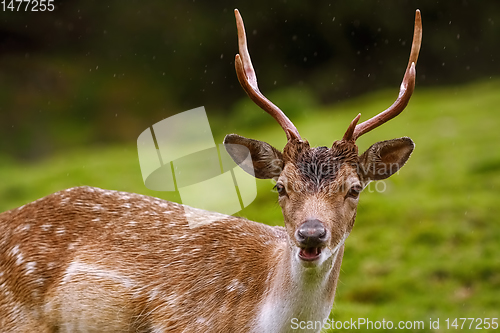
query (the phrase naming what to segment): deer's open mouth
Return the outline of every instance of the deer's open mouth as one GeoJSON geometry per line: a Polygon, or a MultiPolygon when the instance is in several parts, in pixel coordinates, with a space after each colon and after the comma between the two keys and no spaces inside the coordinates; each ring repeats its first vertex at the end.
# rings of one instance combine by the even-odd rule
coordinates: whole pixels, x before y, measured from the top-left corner
{"type": "Polygon", "coordinates": [[[309,247],[307,248],[301,248],[299,254],[300,259],[304,260],[305,261],[312,261],[317,260],[320,256],[322,251],[322,247],[309,247]]]}

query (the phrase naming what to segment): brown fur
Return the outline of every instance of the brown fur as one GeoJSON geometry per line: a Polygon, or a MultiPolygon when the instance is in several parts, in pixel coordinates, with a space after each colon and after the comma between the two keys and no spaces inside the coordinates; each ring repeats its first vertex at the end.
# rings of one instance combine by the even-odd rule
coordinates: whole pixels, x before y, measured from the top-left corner
{"type": "Polygon", "coordinates": [[[153,332],[153,328],[171,332],[247,332],[248,325],[243,314],[256,311],[256,298],[262,297],[264,284],[255,282],[272,274],[273,264],[264,258],[273,258],[275,250],[285,251],[286,237],[284,230],[233,217],[191,230],[182,213],[182,207],[177,204],[139,195],[109,191],[86,187],[79,187],[53,194],[23,207],[0,214],[0,306],[0,332],[33,332],[36,326],[38,332],[57,332],[60,324],[65,321],[64,312],[76,304],[85,303],[88,307],[89,323],[112,325],[106,332],[153,332]],[[63,283],[68,267],[76,262],[115,272],[115,276],[82,272],[63,283]],[[122,317],[128,319],[124,327],[122,317]],[[31,271],[29,263],[36,264],[31,271]],[[188,312],[185,304],[191,304],[188,312]]]}

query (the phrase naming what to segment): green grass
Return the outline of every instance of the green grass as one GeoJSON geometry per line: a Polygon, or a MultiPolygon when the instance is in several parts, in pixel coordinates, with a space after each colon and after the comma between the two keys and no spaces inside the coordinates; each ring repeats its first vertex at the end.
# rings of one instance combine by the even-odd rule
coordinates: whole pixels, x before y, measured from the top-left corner
{"type": "MultiPolygon", "coordinates": [[[[344,321],[361,317],[372,320],[411,321],[422,320],[425,324],[425,331],[429,331],[429,318],[440,319],[440,331],[446,331],[444,319],[460,317],[491,318],[500,316],[500,80],[492,80],[453,88],[418,89],[404,113],[387,124],[359,139],[358,143],[361,152],[377,141],[403,136],[410,136],[416,142],[416,149],[408,163],[399,173],[385,182],[386,189],[383,193],[365,191],[360,200],[356,225],[347,242],[336,298],[331,318],[344,321]]],[[[80,148],[32,165],[22,164],[0,155],[0,211],[10,209],[58,190],[77,185],[88,185],[147,194],[175,200],[176,196],[147,190],[143,186],[135,144],[121,146],[80,148]]],[[[295,122],[301,133],[313,145],[328,145],[342,136],[348,124],[357,113],[361,111],[363,120],[386,108],[395,98],[396,91],[375,93],[329,107],[312,106],[297,115],[295,122]]],[[[269,116],[259,113],[248,127],[235,115],[229,120],[211,119],[216,138],[220,142],[225,132],[233,132],[266,141],[280,148],[285,144],[284,134],[269,116]]],[[[270,224],[282,224],[282,216],[270,181],[258,180],[258,198],[240,213],[245,217],[270,224]]]]}

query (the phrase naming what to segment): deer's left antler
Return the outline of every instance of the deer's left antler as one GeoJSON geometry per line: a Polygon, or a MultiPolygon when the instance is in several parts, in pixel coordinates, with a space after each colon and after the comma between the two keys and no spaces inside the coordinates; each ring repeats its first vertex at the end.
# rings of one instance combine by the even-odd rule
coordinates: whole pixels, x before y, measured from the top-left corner
{"type": "Polygon", "coordinates": [[[387,109],[370,119],[360,124],[356,125],[360,117],[360,114],[352,121],[343,137],[343,141],[354,141],[362,135],[368,132],[400,114],[407,105],[414,90],[415,85],[416,69],[415,69],[420,49],[422,37],[422,28],[421,15],[419,10],[416,10],[414,33],[410,56],[408,64],[400,89],[399,95],[395,102],[387,109]]]}

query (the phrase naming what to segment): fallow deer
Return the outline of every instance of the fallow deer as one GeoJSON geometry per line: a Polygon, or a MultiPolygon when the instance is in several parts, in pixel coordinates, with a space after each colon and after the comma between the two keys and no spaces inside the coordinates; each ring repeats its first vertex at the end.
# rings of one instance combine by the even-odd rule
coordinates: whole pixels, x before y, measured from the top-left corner
{"type": "Polygon", "coordinates": [[[371,119],[357,125],[360,115],[356,116],[341,139],[328,147],[311,148],[284,113],[260,93],[248,51],[242,17],[235,9],[240,52],[235,59],[237,76],[245,91],[256,104],[272,115],[285,131],[288,140],[282,152],[263,142],[231,134],[225,137],[224,143],[246,146],[250,151],[253,165],[243,163],[242,152],[234,145],[228,145],[228,152],[244,170],[254,169],[256,178],[267,179],[274,178],[286,227],[272,227],[240,218],[194,209],[189,210],[190,220],[211,221],[193,229],[189,227],[182,205],[146,196],[87,187],[78,187],[55,193],[21,207],[0,214],[0,332],[268,332],[319,332],[320,326],[292,329],[292,323],[309,322],[321,323],[328,318],[332,307],[346,240],[354,225],[359,195],[368,182],[387,178],[404,165],[415,147],[412,140],[406,137],[376,143],[359,156],[356,144],[357,138],[399,114],[407,105],[415,85],[415,67],[421,43],[421,12],[416,12],[415,27],[410,58],[396,102],[386,110],[371,119]]]}

